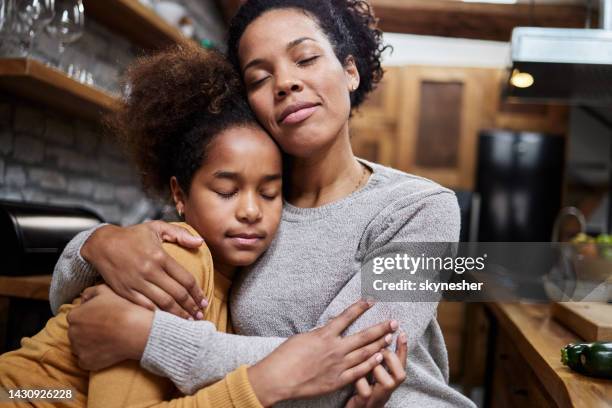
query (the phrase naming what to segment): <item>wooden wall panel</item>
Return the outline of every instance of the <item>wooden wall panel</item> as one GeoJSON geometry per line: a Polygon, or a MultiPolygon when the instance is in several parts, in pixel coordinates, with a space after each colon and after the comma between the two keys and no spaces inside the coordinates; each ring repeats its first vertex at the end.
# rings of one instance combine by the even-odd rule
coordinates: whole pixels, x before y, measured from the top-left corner
{"type": "Polygon", "coordinates": [[[385,77],[378,87],[368,98],[360,109],[354,113],[351,123],[351,143],[355,154],[359,157],[392,167],[396,167],[394,148],[397,144],[398,130],[398,119],[400,115],[398,108],[398,101],[400,100],[401,82],[400,70],[394,67],[385,69],[385,77]]]}
{"type": "Polygon", "coordinates": [[[445,82],[423,81],[420,88],[421,99],[418,123],[415,164],[420,167],[439,168],[453,168],[457,166],[459,142],[461,135],[463,82],[445,82]]]}

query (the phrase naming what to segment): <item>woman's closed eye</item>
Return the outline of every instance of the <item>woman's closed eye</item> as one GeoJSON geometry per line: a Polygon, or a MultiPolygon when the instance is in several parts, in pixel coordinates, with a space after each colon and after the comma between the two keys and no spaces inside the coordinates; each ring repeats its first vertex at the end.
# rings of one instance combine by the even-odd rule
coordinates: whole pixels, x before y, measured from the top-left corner
{"type": "Polygon", "coordinates": [[[275,190],[270,190],[266,191],[261,191],[260,194],[264,199],[269,200],[273,200],[277,198],[279,196],[280,192],[275,190]]]}
{"type": "Polygon", "coordinates": [[[314,56],[298,60],[297,65],[300,66],[306,66],[311,65],[321,56],[317,55],[314,55],[314,56]]]}
{"type": "Polygon", "coordinates": [[[250,81],[247,81],[247,87],[248,89],[252,89],[257,87],[263,84],[269,77],[270,76],[266,76],[264,77],[250,81]]]}

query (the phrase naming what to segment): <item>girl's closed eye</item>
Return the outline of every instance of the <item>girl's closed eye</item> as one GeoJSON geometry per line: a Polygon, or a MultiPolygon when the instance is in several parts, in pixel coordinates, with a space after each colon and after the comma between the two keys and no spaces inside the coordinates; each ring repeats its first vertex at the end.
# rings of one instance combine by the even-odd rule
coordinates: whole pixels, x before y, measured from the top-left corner
{"type": "Polygon", "coordinates": [[[235,191],[226,192],[220,191],[215,191],[220,197],[225,199],[229,199],[236,195],[237,194],[237,190],[233,190],[235,191]]]}

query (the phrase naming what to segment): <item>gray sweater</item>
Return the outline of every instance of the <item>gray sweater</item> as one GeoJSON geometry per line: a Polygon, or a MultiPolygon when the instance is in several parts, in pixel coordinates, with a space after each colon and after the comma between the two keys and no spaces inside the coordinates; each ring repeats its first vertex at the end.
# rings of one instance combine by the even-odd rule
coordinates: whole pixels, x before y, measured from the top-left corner
{"type": "MultiPolygon", "coordinates": [[[[360,263],[370,252],[379,250],[390,242],[454,242],[458,240],[460,225],[458,206],[453,192],[425,179],[365,161],[374,171],[364,188],[339,201],[316,208],[298,208],[286,203],[278,232],[271,246],[251,269],[242,272],[234,283],[230,302],[233,327],[239,335],[217,332],[211,323],[203,321],[188,321],[157,310],[141,364],[144,368],[171,379],[182,392],[189,394],[206,385],[216,381],[243,364],[254,364],[270,353],[289,336],[320,326],[361,297],[360,263]]],[[[407,379],[394,393],[388,407],[474,407],[473,403],[448,385],[448,359],[443,337],[436,319],[437,302],[378,302],[347,330],[348,335],[387,319],[396,319],[407,334],[409,345],[407,379]]],[[[66,248],[56,267],[51,286],[50,298],[54,312],[63,303],[70,301],[97,278],[96,271],[80,257],[80,248],[92,231],[87,231],[74,238],[66,248]]],[[[340,407],[352,391],[348,388],[313,400],[287,402],[280,405],[318,407],[340,407]]]]}

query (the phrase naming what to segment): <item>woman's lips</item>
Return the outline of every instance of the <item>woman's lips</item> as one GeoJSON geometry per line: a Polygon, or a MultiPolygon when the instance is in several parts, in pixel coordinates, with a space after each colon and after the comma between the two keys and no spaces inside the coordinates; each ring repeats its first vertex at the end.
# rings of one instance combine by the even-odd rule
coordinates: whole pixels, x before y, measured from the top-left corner
{"type": "Polygon", "coordinates": [[[314,106],[308,107],[303,108],[288,115],[280,122],[283,124],[290,125],[299,123],[305,120],[314,114],[318,108],[318,104],[314,106]]]}

